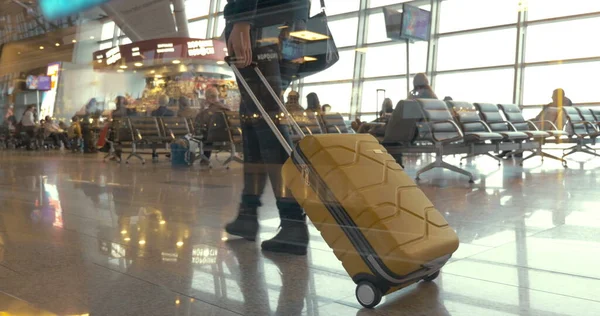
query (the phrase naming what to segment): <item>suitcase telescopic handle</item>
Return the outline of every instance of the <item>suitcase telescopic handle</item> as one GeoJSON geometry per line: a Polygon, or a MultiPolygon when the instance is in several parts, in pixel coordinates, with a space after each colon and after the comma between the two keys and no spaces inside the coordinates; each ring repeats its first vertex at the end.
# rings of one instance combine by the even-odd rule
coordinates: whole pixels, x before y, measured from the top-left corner
{"type": "MultiPolygon", "coordinates": [[[[239,80],[250,97],[273,132],[290,157],[292,153],[292,148],[291,146],[284,137],[281,132],[277,127],[273,120],[266,111],[258,99],[255,94],[250,88],[247,82],[241,74],[238,69],[231,61],[228,56],[225,61],[229,64],[235,75],[239,80]]],[[[252,63],[251,65],[254,69],[258,69],[256,63],[252,63]]],[[[259,69],[259,73],[262,75],[259,69]]],[[[267,85],[269,88],[271,87],[267,85]]]]}

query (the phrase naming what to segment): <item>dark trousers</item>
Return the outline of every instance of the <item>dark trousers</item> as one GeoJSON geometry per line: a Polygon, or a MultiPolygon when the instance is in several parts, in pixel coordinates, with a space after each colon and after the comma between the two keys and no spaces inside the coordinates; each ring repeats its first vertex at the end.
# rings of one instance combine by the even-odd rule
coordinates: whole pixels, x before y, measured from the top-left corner
{"type": "MultiPolygon", "coordinates": [[[[242,207],[256,208],[262,204],[260,200],[266,185],[267,177],[270,181],[275,195],[281,219],[302,220],[304,212],[283,183],[281,170],[283,164],[289,156],[273,132],[264,120],[260,119],[245,119],[242,123],[244,166],[244,189],[242,195],[242,207]]],[[[289,65],[281,66],[274,46],[255,48],[253,54],[258,61],[258,66],[265,76],[276,95],[280,95],[282,90],[289,85],[289,81],[282,77],[282,70],[289,73],[289,65]]],[[[240,69],[241,74],[265,109],[271,113],[280,113],[279,107],[273,97],[258,76],[252,67],[240,69]]],[[[240,110],[241,117],[251,117],[255,114],[261,114],[238,78],[242,100],[240,110]]],[[[279,130],[287,141],[291,144],[289,129],[288,125],[280,125],[279,130]]]]}

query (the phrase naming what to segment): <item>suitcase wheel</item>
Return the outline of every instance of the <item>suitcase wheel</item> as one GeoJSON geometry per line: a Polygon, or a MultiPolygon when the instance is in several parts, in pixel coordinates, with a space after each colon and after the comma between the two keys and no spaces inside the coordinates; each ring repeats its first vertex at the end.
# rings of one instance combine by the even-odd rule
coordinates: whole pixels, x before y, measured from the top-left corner
{"type": "Polygon", "coordinates": [[[439,270],[433,274],[430,275],[423,278],[424,281],[427,282],[431,282],[435,280],[440,274],[440,272],[439,270]]]}
{"type": "Polygon", "coordinates": [[[366,281],[362,281],[357,285],[356,290],[356,297],[358,301],[363,307],[368,308],[373,308],[379,304],[382,298],[382,294],[380,290],[374,285],[370,282],[366,281]]]}

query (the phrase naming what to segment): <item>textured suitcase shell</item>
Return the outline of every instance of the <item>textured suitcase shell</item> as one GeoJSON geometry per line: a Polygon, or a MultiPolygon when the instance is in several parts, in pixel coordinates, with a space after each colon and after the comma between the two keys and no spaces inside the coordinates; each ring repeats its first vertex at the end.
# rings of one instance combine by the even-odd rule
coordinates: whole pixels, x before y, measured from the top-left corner
{"type": "MultiPolygon", "coordinates": [[[[373,136],[365,134],[320,135],[307,136],[298,143],[293,155],[301,155],[312,169],[303,168],[291,158],[283,166],[283,175],[285,183],[323,237],[354,281],[358,283],[365,276],[371,276],[385,282],[367,263],[366,256],[373,255],[381,260],[388,270],[399,276],[406,276],[420,269],[429,262],[450,255],[457,250],[459,243],[457,235],[425,195],[373,136]],[[370,254],[356,248],[349,238],[348,230],[359,230],[376,253],[370,254]],[[326,204],[340,204],[357,227],[343,227],[326,204]],[[331,194],[328,200],[323,201],[323,193],[319,199],[315,190],[322,192],[314,183],[310,186],[309,175],[315,172],[331,194]]],[[[390,293],[420,280],[416,279],[402,284],[390,283],[381,291],[390,293]]]]}

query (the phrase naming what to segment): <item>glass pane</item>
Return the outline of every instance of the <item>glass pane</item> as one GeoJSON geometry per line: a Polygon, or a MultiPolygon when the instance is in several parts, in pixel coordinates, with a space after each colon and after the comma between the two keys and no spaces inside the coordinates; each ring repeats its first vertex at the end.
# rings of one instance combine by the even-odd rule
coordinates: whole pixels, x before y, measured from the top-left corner
{"type": "Polygon", "coordinates": [[[108,49],[113,47],[112,42],[113,41],[109,41],[107,42],[101,43],[99,49],[101,50],[108,49]]]}
{"type": "MultiPolygon", "coordinates": [[[[345,13],[349,12],[358,11],[359,9],[360,0],[325,0],[326,8],[326,12],[328,16],[331,16],[337,14],[345,13]]],[[[311,0],[311,6],[310,15],[313,16],[320,12],[320,0],[311,0]]]]}
{"type": "Polygon", "coordinates": [[[565,91],[565,95],[575,103],[598,102],[597,81],[597,75],[600,71],[600,62],[588,62],[590,63],[569,64],[529,67],[525,69],[523,103],[526,105],[543,105],[551,102],[551,97],[554,89],[562,87],[565,91]]]}
{"type": "Polygon", "coordinates": [[[391,5],[400,3],[409,2],[412,0],[370,0],[369,3],[369,8],[373,8],[391,5]]]}
{"type": "Polygon", "coordinates": [[[105,23],[102,25],[101,40],[106,40],[113,39],[114,35],[115,27],[115,22],[111,22],[105,23]]]}
{"type": "Polygon", "coordinates": [[[371,80],[368,80],[363,83],[362,92],[362,98],[360,112],[364,113],[380,111],[384,99],[377,100],[377,89],[385,89],[385,97],[391,99],[395,107],[399,101],[407,98],[406,89],[406,79],[402,78],[402,79],[371,80]]]}
{"type": "Polygon", "coordinates": [[[339,61],[334,65],[330,68],[322,72],[306,78],[305,77],[304,82],[309,83],[328,81],[339,80],[352,79],[353,75],[354,64],[355,58],[355,53],[354,49],[349,51],[342,51],[339,53],[340,57],[339,61]]]}
{"type": "MultiPolygon", "coordinates": [[[[374,77],[394,75],[406,75],[406,44],[401,44],[393,44],[377,47],[371,47],[364,50],[366,55],[364,76],[365,78],[374,77]]],[[[411,73],[426,72],[428,42],[418,42],[410,45],[410,67],[411,73]]]]}
{"type": "Polygon", "coordinates": [[[600,29],[600,18],[591,18],[555,23],[529,26],[527,31],[526,62],[530,62],[590,57],[594,57],[600,55],[600,47],[595,40],[590,40],[588,31],[600,29]]]}
{"type": "Polygon", "coordinates": [[[571,0],[567,2],[563,0],[528,0],[528,20],[535,20],[555,17],[573,15],[600,11],[600,1],[580,0],[571,0]]]}
{"type": "Polygon", "coordinates": [[[498,65],[513,64],[515,60],[516,44],[516,29],[509,29],[507,30],[502,30],[461,35],[453,36],[446,36],[439,39],[437,67],[439,71],[455,69],[471,68],[498,65]]]}
{"type": "Polygon", "coordinates": [[[440,33],[469,29],[485,27],[505,24],[516,23],[518,18],[519,0],[451,0],[441,2],[440,15],[440,33]]]}
{"type": "Polygon", "coordinates": [[[329,104],[332,108],[332,112],[348,113],[350,109],[352,93],[352,83],[343,83],[341,84],[336,84],[303,86],[302,90],[302,94],[300,102],[303,107],[306,107],[306,97],[309,93],[314,92],[318,95],[321,105],[329,104]]]}
{"type": "Polygon", "coordinates": [[[187,18],[188,19],[193,19],[199,17],[208,15],[210,10],[210,0],[187,0],[185,3],[185,7],[187,18]]]}
{"type": "Polygon", "coordinates": [[[387,36],[385,22],[383,12],[378,13],[370,14],[367,21],[367,32],[366,43],[373,43],[386,41],[390,41],[387,36]]]}
{"type": "Polygon", "coordinates": [[[219,12],[223,12],[225,7],[227,4],[227,0],[220,0],[220,5],[219,12]]]}
{"type": "Polygon", "coordinates": [[[217,31],[215,35],[215,37],[220,37],[223,33],[225,29],[226,23],[223,15],[222,15],[218,17],[216,27],[217,31]]]}
{"type": "Polygon", "coordinates": [[[357,36],[358,20],[358,16],[353,18],[346,19],[335,21],[330,21],[328,24],[332,35],[336,43],[337,47],[352,46],[356,45],[357,36]]]}
{"type": "Polygon", "coordinates": [[[122,39],[121,40],[121,45],[124,45],[132,43],[132,41],[128,38],[127,37],[122,39]]]}
{"type": "Polygon", "coordinates": [[[189,28],[190,37],[193,38],[205,39],[206,38],[208,23],[208,19],[203,19],[205,20],[202,20],[191,23],[190,22],[188,26],[189,28]]]}
{"type": "Polygon", "coordinates": [[[468,72],[464,72],[453,74],[437,75],[435,85],[435,92],[440,99],[449,96],[458,101],[479,102],[504,103],[512,103],[513,97],[514,69],[508,69],[506,70],[497,70],[468,72]]]}

